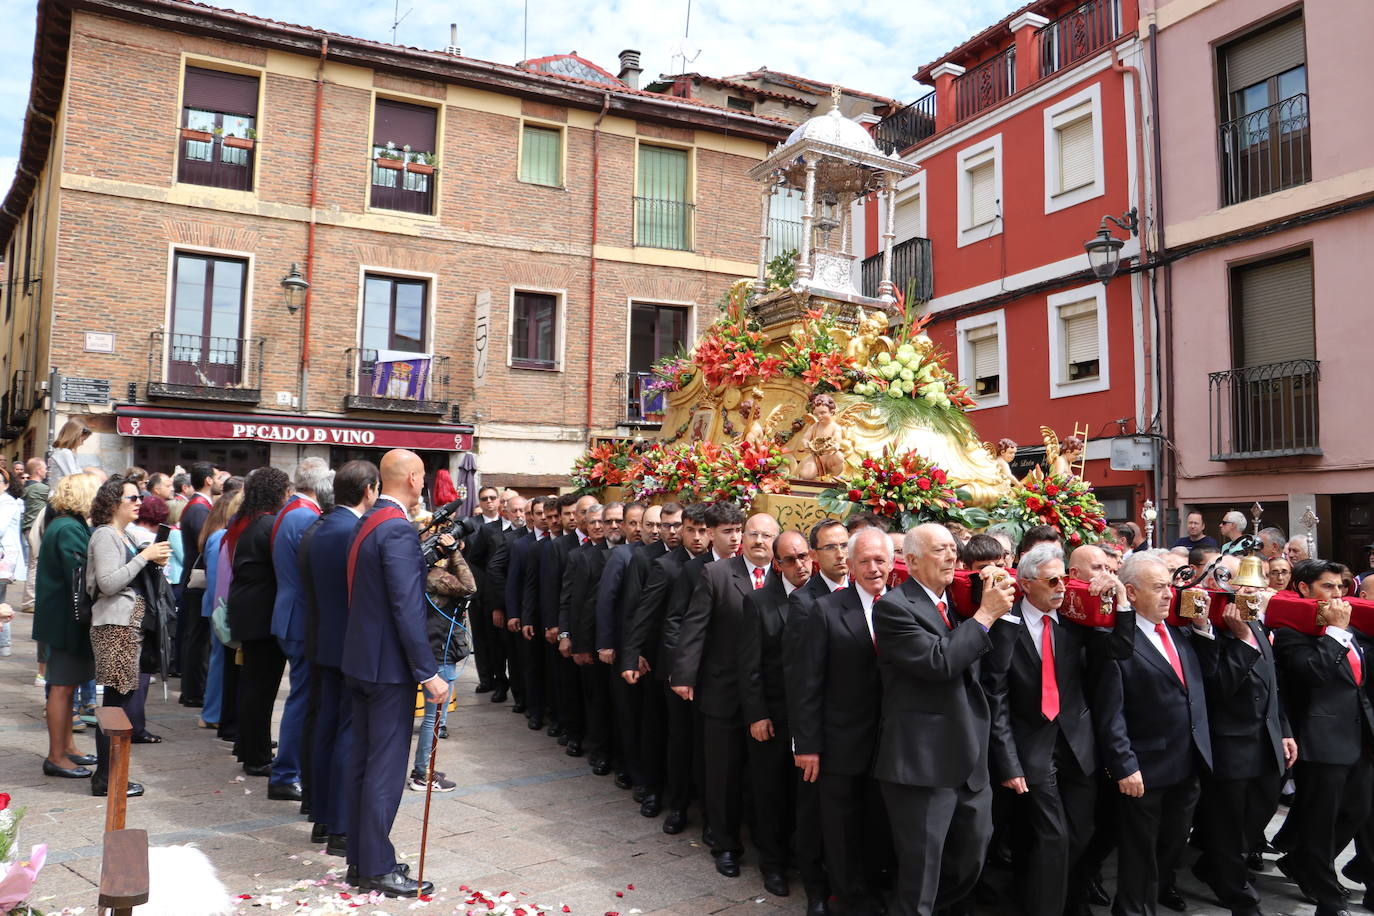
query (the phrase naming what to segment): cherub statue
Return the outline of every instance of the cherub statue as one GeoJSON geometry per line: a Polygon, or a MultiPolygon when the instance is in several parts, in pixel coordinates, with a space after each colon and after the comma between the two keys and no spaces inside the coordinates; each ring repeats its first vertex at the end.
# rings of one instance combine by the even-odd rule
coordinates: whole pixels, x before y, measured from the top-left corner
{"type": "Polygon", "coordinates": [[[1048,475],[1065,477],[1077,475],[1073,464],[1083,462],[1085,443],[1078,435],[1070,435],[1061,442],[1052,428],[1042,426],[1041,430],[1046,446],[1046,463],[1048,470],[1048,475]]]}
{"type": "Polygon", "coordinates": [[[880,352],[892,352],[892,343],[885,333],[888,328],[888,319],[886,314],[875,309],[862,316],[855,333],[846,346],[846,356],[853,359],[858,366],[865,365],[880,352]]]}
{"type": "Polygon", "coordinates": [[[767,436],[760,418],[761,408],[753,398],[745,398],[738,404],[738,411],[743,422],[744,431],[741,438],[741,442],[757,445],[766,440],[767,436]]]}
{"type": "Polygon", "coordinates": [[[999,479],[1008,486],[1016,486],[1018,482],[1011,469],[1011,463],[1015,458],[1019,445],[1011,438],[1003,437],[994,445],[988,441],[983,443],[984,448],[995,461],[998,471],[999,479]]]}
{"type": "Polygon", "coordinates": [[[811,397],[808,419],[813,422],[803,431],[798,452],[803,455],[799,470],[799,478],[806,480],[818,480],[838,478],[844,470],[846,445],[844,429],[835,419],[837,406],[834,398],[827,394],[818,394],[811,397]]]}

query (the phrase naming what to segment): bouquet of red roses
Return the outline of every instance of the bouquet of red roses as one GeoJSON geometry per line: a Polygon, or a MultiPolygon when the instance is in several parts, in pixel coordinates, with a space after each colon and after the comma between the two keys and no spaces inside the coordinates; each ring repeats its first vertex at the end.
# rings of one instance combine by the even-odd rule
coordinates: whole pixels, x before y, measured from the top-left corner
{"type": "Polygon", "coordinates": [[[1034,525],[1050,525],[1058,531],[1070,547],[1099,540],[1107,527],[1104,508],[1096,498],[1087,482],[1075,476],[1051,476],[1040,480],[1029,480],[1014,488],[992,512],[992,521],[1005,523],[1014,530],[1018,537],[1034,525]]]}
{"type": "Polygon", "coordinates": [[[864,459],[859,471],[842,479],[838,486],[818,493],[818,501],[824,509],[846,515],[862,511],[869,511],[892,520],[902,531],[924,522],[957,522],[971,528],[983,527],[987,522],[986,512],[976,507],[965,505],[969,494],[954,487],[943,469],[928,461],[914,450],[901,455],[885,453],[881,457],[864,459]]]}
{"type": "Polygon", "coordinates": [[[731,444],[716,446],[708,443],[704,445],[699,495],[702,500],[731,502],[746,510],[759,492],[783,494],[791,491],[782,469],[786,458],[783,449],[774,442],[755,444],[746,442],[737,447],[731,444]]]}

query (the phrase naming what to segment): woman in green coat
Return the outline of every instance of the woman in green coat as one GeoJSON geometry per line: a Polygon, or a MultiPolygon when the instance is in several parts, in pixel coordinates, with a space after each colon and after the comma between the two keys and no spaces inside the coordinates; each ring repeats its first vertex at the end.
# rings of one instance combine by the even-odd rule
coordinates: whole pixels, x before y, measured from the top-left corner
{"type": "Polygon", "coordinates": [[[86,517],[101,482],[91,475],[80,473],[62,477],[50,500],[49,511],[53,513],[45,528],[36,568],[35,606],[32,637],[48,648],[46,718],[50,750],[43,764],[44,775],[63,778],[88,778],[93,774],[87,767],[95,762],[95,756],[78,754],[72,738],[72,702],[75,689],[95,676],[89,623],[81,624],[75,618],[72,594],[73,572],[86,563],[90,531],[86,517]]]}

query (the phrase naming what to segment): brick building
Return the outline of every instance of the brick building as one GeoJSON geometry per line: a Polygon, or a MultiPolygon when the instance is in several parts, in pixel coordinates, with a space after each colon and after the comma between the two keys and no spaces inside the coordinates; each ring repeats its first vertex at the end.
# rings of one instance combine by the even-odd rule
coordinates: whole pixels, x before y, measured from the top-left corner
{"type": "Polygon", "coordinates": [[[97,431],[81,460],[116,468],[135,461],[157,469],[208,457],[236,470],[320,453],[337,460],[399,444],[421,449],[431,468],[458,466],[469,449],[487,482],[529,487],[557,487],[589,436],[645,421],[635,376],[714,317],[715,304],[732,280],[753,275],[757,233],[746,170],[791,129],[779,120],[635,89],[608,74],[571,66],[523,68],[351,38],[176,0],[45,2],[39,4],[34,79],[16,181],[0,210],[0,250],[6,254],[2,448],[9,458],[43,453],[53,427],[78,414],[97,431]],[[289,304],[283,283],[295,265],[310,288],[289,304]],[[52,369],[70,379],[63,390],[45,391],[52,369]]]}

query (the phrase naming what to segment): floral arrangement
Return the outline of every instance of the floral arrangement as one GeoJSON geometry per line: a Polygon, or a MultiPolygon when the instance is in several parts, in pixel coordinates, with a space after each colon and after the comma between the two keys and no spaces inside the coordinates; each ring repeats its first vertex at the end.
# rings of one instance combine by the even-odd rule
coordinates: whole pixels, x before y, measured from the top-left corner
{"type": "Polygon", "coordinates": [[[601,443],[593,447],[575,461],[571,474],[574,483],[581,491],[598,491],[606,487],[624,483],[635,457],[635,444],[627,440],[615,440],[601,443]]]}
{"type": "Polygon", "coordinates": [[[644,384],[647,390],[657,392],[666,392],[679,390],[687,385],[695,374],[696,368],[690,356],[679,347],[678,351],[657,361],[651,368],[651,378],[644,384]]]}
{"type": "Polygon", "coordinates": [[[985,510],[965,504],[969,494],[954,488],[944,470],[928,461],[914,450],[901,455],[885,453],[879,458],[864,458],[860,470],[840,480],[839,486],[822,491],[818,496],[818,502],[825,510],[846,514],[869,511],[897,522],[903,530],[924,522],[957,522],[971,528],[980,528],[988,524],[985,510]]]}
{"type": "Polygon", "coordinates": [[[1016,487],[991,512],[992,521],[1006,523],[1018,537],[1034,525],[1049,525],[1058,530],[1069,545],[1074,546],[1099,540],[1106,529],[1105,510],[1093,493],[1089,484],[1080,477],[1056,475],[1037,480],[1029,480],[1016,487]]]}
{"type": "Polygon", "coordinates": [[[784,469],[787,454],[774,442],[739,445],[698,442],[670,445],[652,444],[644,448],[635,459],[626,481],[633,499],[643,501],[665,494],[675,494],[685,501],[730,501],[746,508],[759,492],[784,494],[790,492],[784,469]]]}
{"type": "Polygon", "coordinates": [[[37,911],[25,904],[24,900],[29,896],[46,859],[47,845],[43,844],[32,847],[28,860],[18,860],[17,838],[19,825],[24,815],[24,809],[11,808],[11,796],[7,793],[0,793],[0,913],[11,914],[15,916],[40,916],[37,911]]]}
{"type": "Polygon", "coordinates": [[[803,326],[792,331],[791,340],[781,347],[782,370],[785,375],[802,379],[816,392],[842,391],[862,375],[853,359],[843,353],[833,333],[837,329],[834,317],[822,310],[812,309],[805,313],[803,326]]]}

